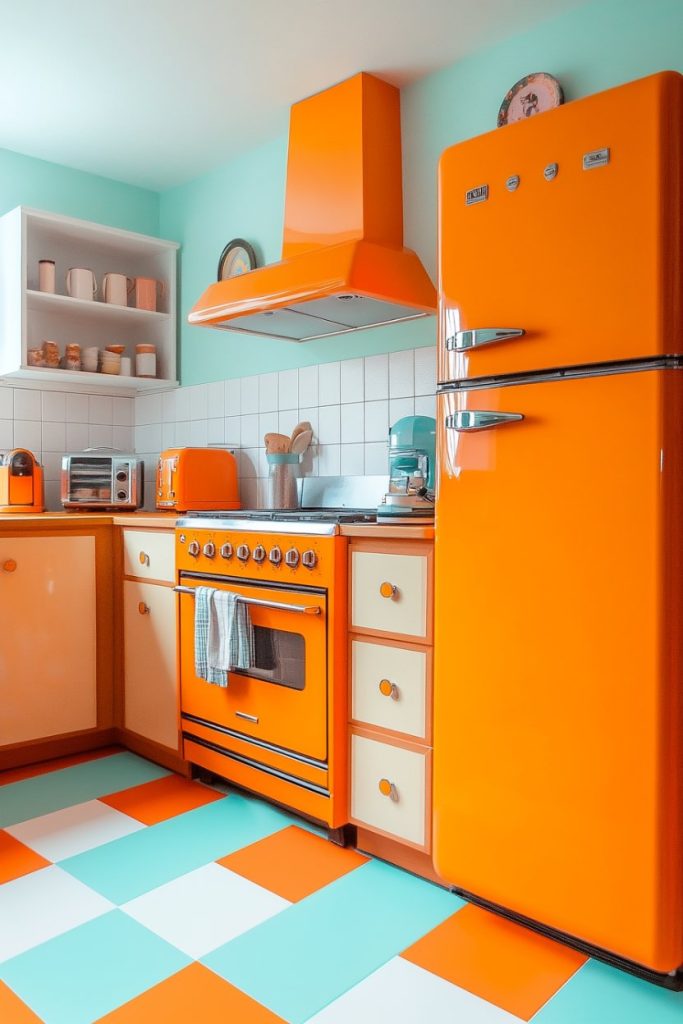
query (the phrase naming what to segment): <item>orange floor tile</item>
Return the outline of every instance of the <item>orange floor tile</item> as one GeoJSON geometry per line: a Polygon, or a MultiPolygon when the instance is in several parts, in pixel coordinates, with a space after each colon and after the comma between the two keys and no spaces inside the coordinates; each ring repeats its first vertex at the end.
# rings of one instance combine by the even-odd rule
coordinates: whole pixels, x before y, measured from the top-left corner
{"type": "Polygon", "coordinates": [[[171,775],[108,795],[100,798],[100,800],[115,809],[126,814],[147,825],[152,825],[201,806],[223,798],[224,794],[176,775],[171,775]]]}
{"type": "Polygon", "coordinates": [[[126,748],[119,746],[109,746],[95,750],[87,751],[17,768],[0,771],[0,786],[5,785],[79,764],[123,752],[126,748]]]}
{"type": "MultiPolygon", "coordinates": [[[[5,831],[0,830],[0,884],[7,882],[47,866],[51,863],[5,831]]],[[[0,1013],[0,1021],[5,1021],[0,1013]]]]}
{"type": "Polygon", "coordinates": [[[283,1024],[282,1019],[199,963],[194,963],[104,1017],[100,1018],[100,1024],[162,1024],[190,1024],[194,1021],[222,1021],[238,1024],[283,1024]]]}
{"type": "Polygon", "coordinates": [[[291,826],[221,859],[218,863],[292,902],[300,900],[365,863],[367,858],[353,850],[341,848],[318,836],[296,826],[291,826]]]}
{"type": "Polygon", "coordinates": [[[4,1024],[41,1024],[41,1019],[30,1010],[23,1001],[18,998],[4,983],[0,981],[0,1021],[4,1024]]]}
{"type": "Polygon", "coordinates": [[[558,991],[586,960],[586,956],[475,906],[467,905],[405,951],[402,956],[417,965],[428,970],[523,1019],[527,1020],[558,991]]]}

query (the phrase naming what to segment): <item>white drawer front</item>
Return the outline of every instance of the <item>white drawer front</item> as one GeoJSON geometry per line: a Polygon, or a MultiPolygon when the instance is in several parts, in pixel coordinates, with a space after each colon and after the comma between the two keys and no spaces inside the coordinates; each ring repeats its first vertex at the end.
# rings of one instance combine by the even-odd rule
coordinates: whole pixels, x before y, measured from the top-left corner
{"type": "Polygon", "coordinates": [[[372,829],[377,829],[420,846],[426,846],[426,796],[427,776],[426,755],[388,744],[352,735],[351,817],[372,829]],[[395,799],[381,792],[380,785],[383,781],[393,786],[395,799]]]}
{"type": "Polygon", "coordinates": [[[422,638],[427,635],[427,601],[428,569],[427,556],[377,553],[365,551],[354,551],[352,555],[352,627],[370,629],[422,638]],[[383,583],[395,589],[389,596],[382,596],[383,583]]]}
{"type": "Polygon", "coordinates": [[[351,645],[352,679],[352,716],[354,720],[424,738],[426,725],[426,689],[427,655],[425,651],[391,646],[387,644],[354,640],[351,645]]]}
{"type": "Polygon", "coordinates": [[[173,531],[147,531],[123,528],[124,563],[124,575],[171,582],[175,580],[175,536],[173,531]]]}

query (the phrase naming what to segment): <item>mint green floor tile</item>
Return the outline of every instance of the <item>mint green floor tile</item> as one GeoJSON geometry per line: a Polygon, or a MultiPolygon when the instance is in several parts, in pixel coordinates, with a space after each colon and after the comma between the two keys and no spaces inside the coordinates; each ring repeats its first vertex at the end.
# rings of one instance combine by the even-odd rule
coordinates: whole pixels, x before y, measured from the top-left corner
{"type": "Polygon", "coordinates": [[[371,861],[339,879],[204,957],[201,962],[292,1024],[300,1024],[458,910],[463,902],[439,887],[379,861],[371,861]]]}
{"type": "Polygon", "coordinates": [[[683,993],[666,990],[596,961],[591,960],[582,967],[532,1019],[533,1024],[683,1024],[683,993]]]}
{"type": "Polygon", "coordinates": [[[4,963],[0,968],[0,978],[47,1024],[89,1024],[180,970],[190,962],[187,956],[121,912],[115,910],[47,942],[4,963]]]}
{"type": "Polygon", "coordinates": [[[0,787],[0,827],[4,827],[103,796],[169,775],[168,771],[129,752],[122,753],[100,758],[0,787]]]}
{"type": "Polygon", "coordinates": [[[291,824],[293,819],[269,804],[235,794],[231,795],[60,862],[62,868],[116,904],[121,904],[186,873],[235,851],[291,824]]]}

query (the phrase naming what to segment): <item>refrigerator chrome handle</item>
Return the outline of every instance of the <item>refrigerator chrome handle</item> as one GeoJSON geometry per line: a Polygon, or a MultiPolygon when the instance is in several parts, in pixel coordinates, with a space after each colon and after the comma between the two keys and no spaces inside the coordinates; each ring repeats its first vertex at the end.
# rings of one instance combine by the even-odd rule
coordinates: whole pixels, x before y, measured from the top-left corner
{"type": "Polygon", "coordinates": [[[495,329],[483,329],[464,331],[459,331],[445,339],[446,351],[466,351],[473,348],[524,336],[524,329],[512,328],[499,328],[495,329]]]}
{"type": "Polygon", "coordinates": [[[445,422],[446,428],[461,432],[475,432],[494,428],[508,423],[522,421],[524,418],[523,414],[473,410],[474,411],[459,411],[446,417],[445,422]]]}

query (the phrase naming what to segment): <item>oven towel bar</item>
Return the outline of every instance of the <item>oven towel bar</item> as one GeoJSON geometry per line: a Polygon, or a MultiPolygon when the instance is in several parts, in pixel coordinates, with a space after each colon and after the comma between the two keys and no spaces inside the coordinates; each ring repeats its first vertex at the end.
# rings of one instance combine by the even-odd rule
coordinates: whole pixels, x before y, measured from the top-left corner
{"type": "MultiPolygon", "coordinates": [[[[320,615],[320,608],[317,606],[303,606],[290,604],[282,602],[275,602],[253,598],[249,598],[237,595],[235,600],[249,605],[260,606],[294,613],[298,613],[312,615],[320,615]]],[[[173,588],[175,592],[192,596],[196,596],[196,589],[180,585],[173,588]]]]}

